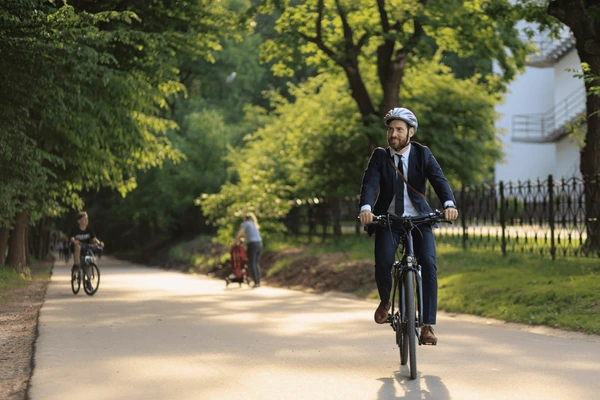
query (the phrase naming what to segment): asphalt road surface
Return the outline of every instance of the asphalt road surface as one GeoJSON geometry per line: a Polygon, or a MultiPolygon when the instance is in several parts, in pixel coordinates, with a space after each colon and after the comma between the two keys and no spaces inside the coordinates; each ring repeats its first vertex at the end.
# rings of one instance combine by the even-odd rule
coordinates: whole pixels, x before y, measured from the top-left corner
{"type": "Polygon", "coordinates": [[[408,380],[408,367],[399,365],[399,354],[391,327],[375,325],[372,318],[377,303],[332,295],[326,296],[267,287],[252,289],[232,284],[226,289],[224,281],[134,265],[105,257],[100,261],[101,281],[99,291],[93,297],[71,293],[68,266],[60,262],[56,265],[41,313],[29,394],[30,400],[111,399],[191,399],[345,399],[428,399],[435,400],[500,399],[600,399],[600,337],[541,330],[537,332],[472,317],[439,315],[436,331],[439,346],[417,347],[419,374],[416,380],[408,380]]]}

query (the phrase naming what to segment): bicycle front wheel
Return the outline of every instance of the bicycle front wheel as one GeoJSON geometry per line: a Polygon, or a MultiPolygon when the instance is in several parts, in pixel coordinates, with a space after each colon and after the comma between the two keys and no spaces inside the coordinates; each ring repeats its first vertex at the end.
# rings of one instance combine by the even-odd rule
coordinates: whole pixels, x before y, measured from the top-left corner
{"type": "Polygon", "coordinates": [[[100,273],[98,268],[95,263],[90,263],[87,268],[88,269],[87,273],[84,273],[84,291],[90,296],[95,294],[98,289],[100,281],[100,273]]]}
{"type": "Polygon", "coordinates": [[[404,290],[406,311],[405,315],[406,321],[405,327],[406,327],[406,340],[408,347],[408,352],[410,355],[410,379],[415,379],[417,375],[416,338],[416,318],[415,305],[414,282],[414,271],[410,270],[407,270],[404,277],[404,290]]]}
{"type": "Polygon", "coordinates": [[[395,282],[397,283],[396,287],[397,292],[398,306],[397,318],[396,335],[397,343],[399,348],[400,356],[400,361],[401,365],[406,365],[408,358],[408,343],[406,331],[406,308],[403,289],[403,284],[401,280],[400,273],[398,273],[395,282]]]}
{"type": "Polygon", "coordinates": [[[80,269],[72,269],[71,274],[71,285],[73,293],[76,294],[78,293],[80,289],[81,281],[80,269]]]}

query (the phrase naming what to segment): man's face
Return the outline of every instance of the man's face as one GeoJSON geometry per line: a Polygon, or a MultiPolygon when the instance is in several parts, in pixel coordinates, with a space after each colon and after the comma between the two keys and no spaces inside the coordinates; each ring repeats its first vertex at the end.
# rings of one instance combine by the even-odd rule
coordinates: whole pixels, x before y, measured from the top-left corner
{"type": "Polygon", "coordinates": [[[387,133],[388,145],[395,150],[399,149],[409,142],[409,138],[414,135],[414,128],[409,128],[406,122],[399,120],[392,120],[387,128],[387,133]]]}

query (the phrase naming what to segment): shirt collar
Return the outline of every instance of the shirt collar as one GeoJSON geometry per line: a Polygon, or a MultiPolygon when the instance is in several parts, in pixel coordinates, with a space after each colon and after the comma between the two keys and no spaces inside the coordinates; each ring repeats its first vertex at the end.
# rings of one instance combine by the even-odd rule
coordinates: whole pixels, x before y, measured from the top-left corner
{"type": "MultiPolygon", "coordinates": [[[[402,155],[407,161],[409,156],[411,148],[411,144],[409,142],[409,144],[406,149],[406,150],[402,155]]],[[[395,155],[400,155],[400,154],[396,152],[393,148],[389,147],[389,149],[391,157],[392,157],[395,155]]]]}

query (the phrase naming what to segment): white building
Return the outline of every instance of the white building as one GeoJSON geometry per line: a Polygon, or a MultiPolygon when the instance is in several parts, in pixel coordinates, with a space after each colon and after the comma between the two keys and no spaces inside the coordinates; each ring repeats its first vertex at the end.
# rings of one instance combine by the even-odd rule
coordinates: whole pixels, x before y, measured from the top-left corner
{"type": "Polygon", "coordinates": [[[526,70],[509,85],[504,103],[495,107],[498,114],[496,126],[504,145],[504,159],[495,166],[495,181],[516,181],[546,179],[550,173],[556,180],[565,177],[579,176],[581,128],[575,134],[569,133],[577,116],[581,118],[586,109],[584,79],[574,77],[577,73],[569,70],[581,71],[580,61],[575,48],[575,40],[568,30],[562,35],[562,39],[553,41],[540,34],[532,40],[539,51],[530,57],[526,70]]]}

